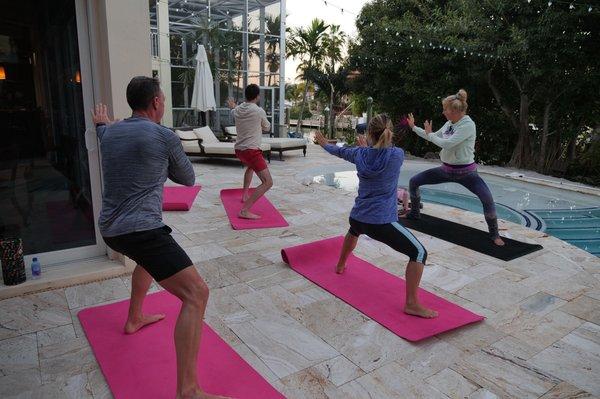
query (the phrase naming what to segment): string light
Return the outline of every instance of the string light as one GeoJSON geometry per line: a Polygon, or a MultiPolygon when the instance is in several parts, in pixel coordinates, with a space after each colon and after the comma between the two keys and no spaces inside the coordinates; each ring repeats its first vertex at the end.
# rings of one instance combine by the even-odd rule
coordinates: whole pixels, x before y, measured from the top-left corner
{"type": "MultiPolygon", "coordinates": [[[[584,3],[579,3],[575,1],[553,0],[549,0],[547,3],[548,7],[550,7],[554,4],[559,4],[568,5],[569,10],[571,11],[580,6],[585,9],[586,5],[589,13],[593,10],[592,5],[584,3]]],[[[527,0],[527,3],[530,4],[532,0],[527,0]]]]}
{"type": "Polygon", "coordinates": [[[342,15],[345,12],[354,16],[358,16],[356,13],[352,12],[351,12],[336,4],[335,4],[328,0],[323,0],[324,5],[326,6],[335,8],[341,11],[342,15]]]}
{"type": "MultiPolygon", "coordinates": [[[[397,44],[398,48],[403,46],[403,44],[412,48],[419,48],[426,49],[430,48],[443,50],[458,55],[459,52],[462,52],[463,57],[469,56],[478,57],[488,60],[496,59],[515,60],[517,58],[501,56],[484,52],[481,52],[481,49],[469,49],[463,48],[459,49],[454,47],[440,44],[434,44],[433,42],[423,43],[422,39],[415,38],[418,42],[418,44],[412,42],[414,36],[410,35],[409,36],[410,41],[391,43],[392,46],[397,44]]],[[[583,5],[572,1],[549,0],[548,5],[549,7],[555,4],[569,4],[569,10],[575,10],[578,5],[583,5]]],[[[369,22],[364,20],[358,20],[356,24],[366,26],[373,26],[373,22],[369,22]]],[[[380,42],[385,44],[390,46],[390,42],[386,38],[380,42]]],[[[587,5],[587,11],[592,13],[593,8],[591,5],[587,5]]],[[[390,33],[399,38],[401,32],[393,32],[390,33]]],[[[438,31],[438,27],[430,27],[428,28],[434,31],[438,31]]],[[[358,59],[370,59],[377,60],[374,58],[368,58],[363,56],[358,59]]],[[[494,15],[491,15],[489,19],[494,20],[494,15]]],[[[388,32],[391,30],[386,27],[384,31],[388,32]]],[[[532,0],[526,0],[529,5],[532,0]]],[[[378,43],[374,38],[373,43],[378,43]]],[[[586,35],[585,31],[582,35],[586,35]]]]}
{"type": "MultiPolygon", "coordinates": [[[[505,58],[494,54],[485,53],[485,52],[482,53],[480,49],[474,49],[460,48],[460,49],[445,45],[437,45],[432,42],[426,43],[422,43],[422,39],[417,39],[423,44],[407,43],[403,43],[400,41],[396,43],[390,43],[389,41],[385,41],[386,45],[388,46],[396,44],[400,47],[404,44],[408,45],[412,48],[430,49],[429,48],[442,50],[452,52],[455,54],[461,52],[463,57],[470,56],[478,57],[486,59],[501,59],[505,58]]],[[[356,56],[360,59],[371,59],[371,58],[364,56],[356,56]]],[[[374,44],[378,42],[375,38],[372,42],[374,44]]],[[[385,43],[382,40],[381,43],[385,43]]],[[[395,51],[393,55],[396,55],[395,51]]],[[[384,58],[381,59],[385,60],[384,58]]]]}

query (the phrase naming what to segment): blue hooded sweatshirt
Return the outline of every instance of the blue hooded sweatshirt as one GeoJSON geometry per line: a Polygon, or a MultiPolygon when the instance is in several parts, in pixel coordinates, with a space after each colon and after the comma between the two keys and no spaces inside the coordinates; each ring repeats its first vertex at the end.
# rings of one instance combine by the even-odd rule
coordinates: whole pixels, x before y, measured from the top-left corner
{"type": "Polygon", "coordinates": [[[397,210],[397,189],[400,170],[404,157],[404,153],[402,149],[395,147],[390,147],[379,149],[371,147],[339,147],[329,144],[323,148],[328,152],[356,165],[359,179],[358,195],[355,200],[355,204],[351,212],[350,217],[362,223],[377,224],[393,223],[398,221],[397,210]]]}

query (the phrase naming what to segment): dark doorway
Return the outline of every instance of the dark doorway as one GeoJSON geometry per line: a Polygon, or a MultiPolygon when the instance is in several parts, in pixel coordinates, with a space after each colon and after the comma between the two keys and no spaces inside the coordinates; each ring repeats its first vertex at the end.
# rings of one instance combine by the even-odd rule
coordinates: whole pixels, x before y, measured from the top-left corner
{"type": "Polygon", "coordinates": [[[22,237],[26,254],[35,254],[96,244],[92,206],[92,200],[87,152],[84,141],[85,124],[74,0],[37,1],[29,0],[12,1],[0,0],[0,115],[0,237],[22,237]]]}

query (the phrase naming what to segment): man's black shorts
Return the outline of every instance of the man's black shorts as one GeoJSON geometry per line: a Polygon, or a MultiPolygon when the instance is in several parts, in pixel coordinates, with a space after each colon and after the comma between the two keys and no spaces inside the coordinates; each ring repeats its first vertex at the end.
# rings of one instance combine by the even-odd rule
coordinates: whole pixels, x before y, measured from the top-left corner
{"type": "Polygon", "coordinates": [[[104,240],[110,248],[129,257],[146,270],[156,281],[160,281],[170,277],[193,264],[189,257],[173,238],[170,234],[172,231],[170,227],[166,226],[159,228],[150,230],[135,232],[113,237],[104,237],[104,240]]]}

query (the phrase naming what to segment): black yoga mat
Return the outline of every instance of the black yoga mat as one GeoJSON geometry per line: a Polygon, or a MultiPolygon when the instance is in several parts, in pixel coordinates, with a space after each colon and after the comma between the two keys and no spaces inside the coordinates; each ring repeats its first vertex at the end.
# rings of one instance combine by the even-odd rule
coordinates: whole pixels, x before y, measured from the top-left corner
{"type": "Polygon", "coordinates": [[[504,237],[501,238],[505,241],[505,246],[498,246],[493,243],[489,236],[488,232],[436,217],[425,214],[421,214],[421,218],[416,220],[410,219],[400,219],[400,223],[407,227],[432,236],[461,246],[505,261],[509,261],[542,249],[543,247],[537,244],[530,244],[504,237]]]}

